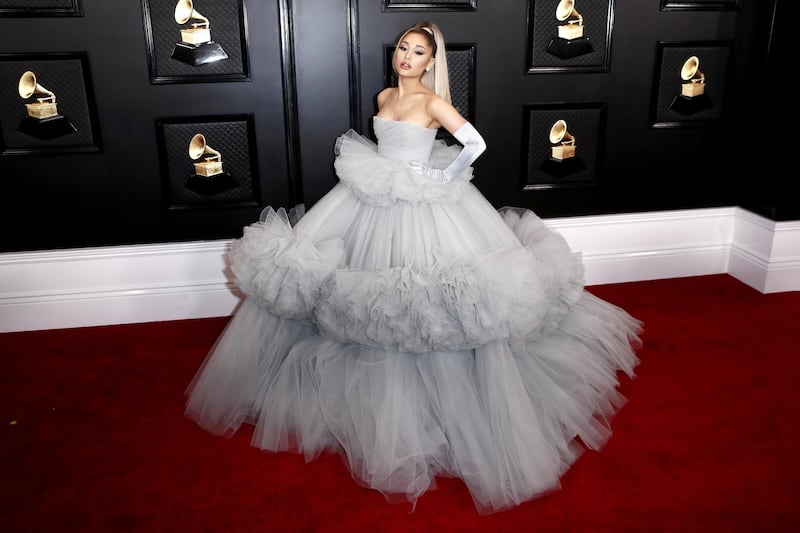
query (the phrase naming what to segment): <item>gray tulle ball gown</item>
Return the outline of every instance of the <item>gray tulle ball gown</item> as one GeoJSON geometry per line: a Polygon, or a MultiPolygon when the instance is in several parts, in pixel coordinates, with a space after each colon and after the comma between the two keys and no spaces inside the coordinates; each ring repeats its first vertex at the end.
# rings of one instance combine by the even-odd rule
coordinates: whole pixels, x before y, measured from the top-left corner
{"type": "Polygon", "coordinates": [[[251,444],[268,451],[294,450],[311,460],[325,450],[341,453],[356,481],[386,495],[415,503],[439,475],[462,478],[481,514],[502,510],[559,487],[559,478],[585,448],[599,449],[610,436],[609,419],[625,401],[618,391],[620,371],[633,377],[641,324],[623,310],[585,291],[581,259],[530,210],[507,208],[496,211],[471,183],[471,169],[444,185],[411,171],[403,161],[419,159],[443,169],[460,151],[436,139],[436,130],[374,116],[373,125],[378,144],[350,129],[335,144],[335,166],[340,182],[293,225],[284,210],[266,209],[258,222],[247,227],[230,251],[231,268],[245,297],[187,389],[187,415],[213,434],[230,436],[244,423],[255,425],[251,444]]]}

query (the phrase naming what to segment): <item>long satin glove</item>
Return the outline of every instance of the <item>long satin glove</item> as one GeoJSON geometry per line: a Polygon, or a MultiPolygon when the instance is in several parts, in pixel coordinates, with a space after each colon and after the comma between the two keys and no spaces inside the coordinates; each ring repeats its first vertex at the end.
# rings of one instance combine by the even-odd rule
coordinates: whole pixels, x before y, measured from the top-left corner
{"type": "Polygon", "coordinates": [[[446,169],[433,168],[427,163],[416,161],[409,161],[405,163],[417,173],[421,174],[441,183],[447,183],[457,176],[464,172],[486,149],[485,141],[475,128],[467,121],[452,134],[463,146],[462,150],[446,169]]]}

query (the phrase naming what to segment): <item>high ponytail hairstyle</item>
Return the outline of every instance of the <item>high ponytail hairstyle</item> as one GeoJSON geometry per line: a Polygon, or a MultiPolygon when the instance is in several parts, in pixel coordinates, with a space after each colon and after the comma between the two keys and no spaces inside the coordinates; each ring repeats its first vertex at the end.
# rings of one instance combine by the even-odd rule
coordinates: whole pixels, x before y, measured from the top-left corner
{"type": "Polygon", "coordinates": [[[398,40],[398,45],[409,33],[415,33],[421,35],[426,38],[433,51],[435,62],[431,69],[423,74],[421,80],[424,85],[449,103],[452,103],[451,99],[449,83],[449,77],[444,39],[441,31],[435,23],[428,21],[418,23],[405,31],[398,40]]]}

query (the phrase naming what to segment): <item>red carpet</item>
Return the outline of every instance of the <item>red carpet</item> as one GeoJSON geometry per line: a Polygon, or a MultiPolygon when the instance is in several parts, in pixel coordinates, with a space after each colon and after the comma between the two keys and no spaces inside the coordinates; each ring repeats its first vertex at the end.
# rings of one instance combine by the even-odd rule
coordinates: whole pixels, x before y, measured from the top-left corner
{"type": "Polygon", "coordinates": [[[228,439],[211,436],[183,417],[183,391],[228,319],[214,319],[0,334],[2,436],[0,440],[0,530],[9,532],[226,531],[396,531],[721,532],[786,532],[800,529],[800,315],[800,292],[764,295],[725,275],[589,287],[591,292],[621,306],[646,323],[637,379],[623,382],[622,392],[630,401],[614,420],[614,435],[601,453],[587,452],[564,477],[560,491],[505,512],[479,517],[461,481],[444,478],[437,489],[424,495],[412,514],[408,505],[387,504],[380,494],[355,485],[338,457],[328,455],[306,465],[299,455],[265,453],[249,446],[250,429],[228,439]]]}

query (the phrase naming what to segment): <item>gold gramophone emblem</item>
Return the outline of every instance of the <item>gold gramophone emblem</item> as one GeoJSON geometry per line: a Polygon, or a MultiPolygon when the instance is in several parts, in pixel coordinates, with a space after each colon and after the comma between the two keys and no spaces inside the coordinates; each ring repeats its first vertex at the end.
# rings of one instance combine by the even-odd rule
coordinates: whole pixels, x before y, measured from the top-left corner
{"type": "Polygon", "coordinates": [[[558,22],[557,29],[557,35],[552,38],[545,51],[562,59],[570,59],[593,52],[593,46],[589,38],[584,35],[584,18],[575,7],[575,0],[561,0],[556,4],[555,15],[558,22]]]}
{"type": "Polygon", "coordinates": [[[180,33],[182,42],[195,45],[211,42],[210,25],[209,19],[202,15],[194,9],[192,0],[179,0],[175,8],[174,17],[176,22],[181,25],[185,24],[191,20],[198,20],[201,22],[193,22],[189,27],[180,29],[180,33]]]}
{"type": "Polygon", "coordinates": [[[193,66],[199,66],[229,58],[227,54],[220,44],[212,40],[209,19],[195,10],[193,0],[178,0],[174,12],[175,22],[182,26],[190,22],[189,26],[179,28],[181,41],[175,43],[171,58],[193,66]]]}
{"type": "Polygon", "coordinates": [[[559,118],[552,126],[549,133],[549,138],[551,145],[551,157],[558,160],[562,160],[574,157],[576,154],[576,138],[567,131],[567,124],[565,120],[559,118]]]}
{"type": "Polygon", "coordinates": [[[28,116],[38,119],[43,119],[58,116],[56,98],[55,94],[38,83],[35,74],[31,71],[25,71],[20,78],[18,86],[18,91],[21,98],[27,99],[35,95],[47,95],[42,97],[37,97],[35,102],[26,104],[27,112],[28,116]]]}
{"type": "Polygon", "coordinates": [[[77,128],[71,123],[69,119],[58,112],[58,106],[55,93],[39,83],[36,75],[33,71],[27,70],[21,76],[18,83],[18,95],[25,100],[35,96],[35,102],[25,103],[26,115],[21,119],[18,130],[23,133],[42,140],[48,140],[65,135],[76,132],[77,128]]]}
{"type": "Polygon", "coordinates": [[[223,173],[221,156],[220,152],[208,146],[205,138],[203,134],[199,133],[193,136],[189,144],[188,152],[191,159],[194,160],[204,157],[203,161],[194,163],[195,173],[200,176],[208,177],[223,173]]]}
{"type": "Polygon", "coordinates": [[[705,90],[705,76],[699,69],[699,58],[696,56],[691,56],[686,60],[682,66],[680,73],[681,78],[686,82],[681,85],[681,93],[683,96],[692,97],[704,94],[705,90]]]}
{"type": "Polygon", "coordinates": [[[556,20],[565,23],[558,26],[558,37],[565,39],[573,39],[583,37],[584,33],[583,17],[575,8],[575,0],[561,0],[556,7],[556,20]]]}

